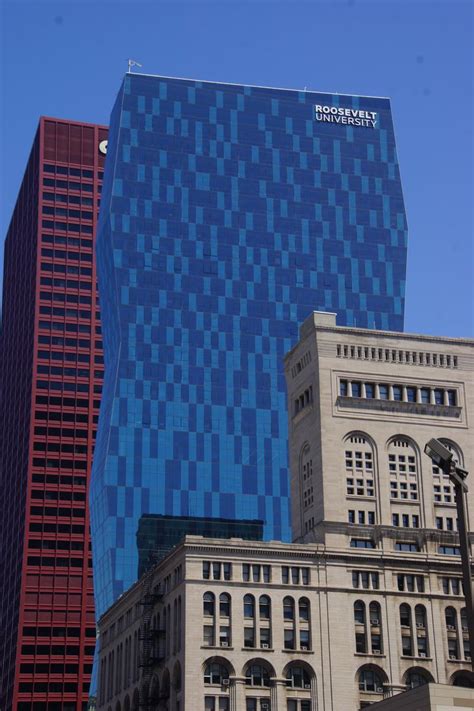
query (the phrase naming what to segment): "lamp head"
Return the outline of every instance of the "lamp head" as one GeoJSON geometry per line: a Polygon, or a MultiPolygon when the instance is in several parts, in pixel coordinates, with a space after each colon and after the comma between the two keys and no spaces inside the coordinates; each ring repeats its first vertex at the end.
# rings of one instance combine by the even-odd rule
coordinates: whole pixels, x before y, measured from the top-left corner
{"type": "Polygon", "coordinates": [[[453,459],[453,453],[449,450],[438,440],[433,438],[425,446],[424,452],[430,457],[434,464],[438,466],[446,473],[450,472],[453,459]]]}

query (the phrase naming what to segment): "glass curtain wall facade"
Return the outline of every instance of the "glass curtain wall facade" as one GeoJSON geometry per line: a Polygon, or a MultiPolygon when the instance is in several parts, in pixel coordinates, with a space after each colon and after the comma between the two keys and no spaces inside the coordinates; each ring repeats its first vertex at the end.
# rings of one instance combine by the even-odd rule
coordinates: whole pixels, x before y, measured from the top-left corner
{"type": "Polygon", "coordinates": [[[0,571],[0,708],[24,711],[82,711],[87,705],[96,635],[87,497],[103,373],[100,319],[96,306],[96,283],[93,245],[98,214],[104,157],[98,145],[107,138],[107,128],[88,124],[41,118],[5,242],[3,301],[0,359],[1,421],[0,571]]]}
{"type": "Polygon", "coordinates": [[[91,488],[91,509],[96,602],[99,615],[136,579],[137,553],[134,543],[139,516],[146,513],[264,520],[266,538],[290,540],[287,431],[283,355],[298,339],[298,327],[313,309],[337,311],[342,323],[401,331],[403,325],[407,230],[389,100],[136,75],[126,75],[113,110],[97,246],[100,301],[104,317],[105,382],[91,488]]]}
{"type": "Polygon", "coordinates": [[[187,535],[204,536],[210,538],[241,538],[245,540],[262,540],[263,534],[263,522],[230,519],[189,517],[181,516],[168,516],[157,514],[145,514],[139,518],[136,540],[138,552],[138,579],[147,570],[163,558],[187,535]]]}

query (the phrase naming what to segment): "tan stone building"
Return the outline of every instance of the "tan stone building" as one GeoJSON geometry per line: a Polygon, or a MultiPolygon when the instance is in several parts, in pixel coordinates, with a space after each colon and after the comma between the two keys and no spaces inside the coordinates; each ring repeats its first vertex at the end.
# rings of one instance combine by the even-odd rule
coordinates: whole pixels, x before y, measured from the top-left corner
{"type": "MultiPolygon", "coordinates": [[[[451,485],[422,452],[430,437],[440,438],[467,470],[473,465],[472,441],[474,341],[336,327],[334,314],[315,313],[302,325],[300,341],[285,360],[288,389],[291,484],[295,544],[189,537],[117,601],[100,620],[100,668],[98,708],[113,711],[142,708],[184,711],[354,711],[427,681],[460,686],[474,685],[463,602],[454,495],[451,485]]],[[[474,515],[473,490],[469,491],[469,511],[474,515]]]]}
{"type": "Polygon", "coordinates": [[[381,701],[374,705],[372,711],[471,711],[474,707],[474,693],[472,689],[463,688],[431,683],[431,684],[419,686],[404,693],[402,697],[398,696],[381,701]]]}

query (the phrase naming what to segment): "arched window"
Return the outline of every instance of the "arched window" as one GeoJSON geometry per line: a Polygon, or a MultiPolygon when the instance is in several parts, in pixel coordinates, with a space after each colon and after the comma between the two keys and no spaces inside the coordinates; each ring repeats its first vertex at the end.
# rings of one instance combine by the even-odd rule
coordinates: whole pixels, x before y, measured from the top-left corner
{"type": "Polygon", "coordinates": [[[380,604],[377,602],[371,602],[369,607],[370,621],[371,626],[376,626],[376,627],[380,626],[380,618],[381,614],[380,609],[380,604]]]}
{"type": "Polygon", "coordinates": [[[346,494],[350,496],[358,496],[371,497],[375,496],[374,459],[373,449],[368,438],[364,435],[360,433],[352,433],[345,438],[345,461],[346,483],[346,494]]]}
{"type": "Polygon", "coordinates": [[[458,639],[457,628],[458,630],[457,613],[454,607],[447,607],[445,611],[446,630],[448,643],[448,653],[449,659],[460,659],[460,652],[458,643],[458,639]]]}
{"type": "Polygon", "coordinates": [[[225,593],[221,593],[219,597],[219,613],[221,617],[231,617],[231,598],[229,594],[225,593]]]}
{"type": "Polygon", "coordinates": [[[182,687],[182,677],[181,666],[179,662],[180,661],[177,661],[174,668],[173,673],[173,685],[176,692],[180,691],[182,687]]]}
{"type": "Polygon", "coordinates": [[[378,670],[365,668],[360,671],[358,678],[359,690],[365,692],[383,693],[383,681],[382,676],[378,670]]]}
{"type": "Polygon", "coordinates": [[[292,665],[289,669],[286,676],[286,685],[292,688],[299,688],[310,689],[311,683],[311,679],[309,674],[307,670],[300,666],[296,665],[292,665]]]}
{"type": "Polygon", "coordinates": [[[310,604],[308,598],[301,598],[298,604],[299,616],[299,620],[305,622],[310,620],[310,604]]]}
{"type": "Polygon", "coordinates": [[[244,596],[244,617],[253,619],[255,616],[255,599],[253,595],[248,594],[244,596]]]}
{"type": "Polygon", "coordinates": [[[168,604],[167,609],[166,626],[165,641],[166,657],[169,657],[171,648],[171,629],[172,631],[171,622],[171,606],[168,604]]]}
{"type": "Polygon", "coordinates": [[[310,446],[306,443],[303,447],[300,457],[299,478],[301,501],[301,509],[303,517],[304,529],[303,533],[307,533],[312,527],[312,521],[311,512],[314,501],[313,461],[310,446]]]}
{"type": "Polygon", "coordinates": [[[415,606],[416,639],[417,643],[417,652],[419,657],[427,657],[429,653],[428,644],[427,619],[426,610],[424,606],[419,604],[415,606]]]}
{"type": "Polygon", "coordinates": [[[214,616],[215,612],[215,595],[211,592],[206,592],[203,596],[203,614],[206,616],[214,616]]]}
{"type": "Polygon", "coordinates": [[[469,637],[468,630],[468,624],[467,617],[466,608],[462,608],[460,612],[460,617],[462,638],[463,654],[464,658],[467,662],[471,662],[471,650],[469,637]]]}
{"type": "Polygon", "coordinates": [[[229,680],[229,672],[226,666],[218,662],[214,662],[206,665],[204,673],[204,684],[218,684],[222,686],[223,680],[229,680]]]}
{"type": "Polygon", "coordinates": [[[366,615],[365,602],[359,600],[354,603],[354,613],[355,633],[356,653],[367,653],[366,615]]]}
{"type": "Polygon", "coordinates": [[[270,598],[266,595],[262,595],[259,599],[259,616],[261,620],[269,620],[271,616],[271,605],[270,598]]]}
{"type": "Polygon", "coordinates": [[[258,664],[252,664],[248,666],[245,676],[246,678],[246,684],[252,686],[262,687],[266,687],[270,686],[270,675],[268,669],[264,665],[258,664]]]}
{"type": "Polygon", "coordinates": [[[452,607],[447,607],[445,611],[446,627],[448,631],[455,631],[457,628],[457,615],[456,610],[452,607]]]}
{"type": "Polygon", "coordinates": [[[286,621],[294,621],[295,617],[295,607],[293,598],[286,596],[283,601],[283,619],[286,621]]]}
{"type": "Polygon", "coordinates": [[[354,619],[355,623],[360,624],[365,624],[365,602],[359,600],[354,603],[354,619]]]}
{"type": "Polygon", "coordinates": [[[416,605],[415,610],[415,617],[416,625],[417,629],[422,629],[426,628],[426,608],[422,605],[416,605]]]}
{"type": "Polygon", "coordinates": [[[413,645],[411,623],[411,610],[410,606],[406,604],[402,604],[400,607],[400,621],[401,631],[402,653],[403,656],[413,656],[413,645]]]}
{"type": "Polygon", "coordinates": [[[371,602],[369,606],[370,632],[372,654],[382,654],[382,631],[381,608],[379,602],[371,602]]]}
{"type": "Polygon", "coordinates": [[[419,488],[417,462],[416,451],[411,442],[405,437],[392,438],[388,445],[388,464],[390,480],[390,495],[392,500],[402,501],[418,501],[419,497],[419,488]]]}
{"type": "Polygon", "coordinates": [[[474,688],[474,674],[469,672],[463,671],[457,673],[453,675],[451,682],[453,686],[467,688],[474,688]]]}
{"type": "Polygon", "coordinates": [[[408,688],[411,689],[430,683],[432,680],[429,674],[418,669],[412,669],[407,672],[405,680],[405,683],[408,688]]]}

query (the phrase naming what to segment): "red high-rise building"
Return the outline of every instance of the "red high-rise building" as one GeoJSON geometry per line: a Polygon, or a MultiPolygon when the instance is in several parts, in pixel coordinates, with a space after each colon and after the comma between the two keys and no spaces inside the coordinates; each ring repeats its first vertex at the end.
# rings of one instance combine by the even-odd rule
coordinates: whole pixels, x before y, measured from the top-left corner
{"type": "Polygon", "coordinates": [[[41,117],[5,243],[2,332],[0,358],[1,416],[0,527],[1,537],[0,616],[0,711],[77,711],[86,708],[95,646],[95,629],[89,525],[88,488],[99,407],[103,364],[93,248],[99,208],[107,127],[41,117]]]}

